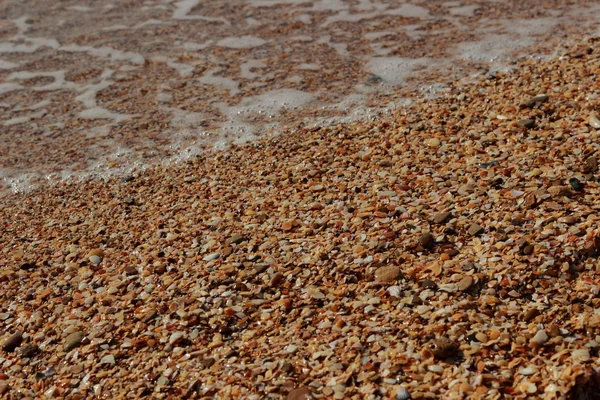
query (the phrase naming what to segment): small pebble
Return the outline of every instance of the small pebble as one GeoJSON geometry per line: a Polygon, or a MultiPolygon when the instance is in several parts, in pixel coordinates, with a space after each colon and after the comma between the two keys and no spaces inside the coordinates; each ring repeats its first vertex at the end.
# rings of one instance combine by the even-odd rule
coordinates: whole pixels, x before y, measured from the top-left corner
{"type": "Polygon", "coordinates": [[[381,267],[376,270],[374,275],[375,281],[380,282],[391,282],[396,280],[400,276],[401,272],[399,267],[392,265],[381,267]]]}
{"type": "Polygon", "coordinates": [[[402,387],[401,387],[397,389],[395,399],[398,400],[407,400],[411,398],[411,396],[409,392],[406,388],[402,387]]]}
{"type": "Polygon", "coordinates": [[[522,246],[521,251],[521,253],[524,255],[530,255],[534,253],[535,248],[532,244],[526,243],[522,246]]]}
{"type": "Polygon", "coordinates": [[[582,182],[578,179],[574,177],[569,179],[569,184],[574,191],[582,191],[584,188],[584,186],[582,182]]]}
{"type": "Polygon", "coordinates": [[[440,141],[438,138],[431,138],[426,141],[427,145],[431,147],[435,147],[439,146],[441,142],[440,141]]]}
{"type": "Polygon", "coordinates": [[[465,291],[469,289],[472,285],[473,283],[473,279],[472,277],[467,275],[468,276],[464,276],[458,283],[458,289],[461,291],[465,291]]]}
{"type": "Polygon", "coordinates": [[[2,348],[4,351],[8,352],[12,352],[18,347],[19,347],[23,339],[22,333],[20,332],[16,332],[11,336],[3,343],[2,348]]]}
{"type": "Polygon", "coordinates": [[[274,274],[270,281],[270,286],[273,287],[277,287],[283,282],[285,277],[282,273],[279,272],[274,274]]]}
{"type": "Polygon", "coordinates": [[[547,342],[549,338],[547,334],[544,330],[539,330],[534,336],[531,340],[531,342],[538,345],[542,345],[547,342]]]}
{"type": "Polygon", "coordinates": [[[437,224],[441,224],[447,221],[451,214],[450,212],[443,212],[436,214],[433,218],[433,222],[437,224]]]}
{"type": "Polygon", "coordinates": [[[532,119],[525,119],[518,121],[517,124],[522,127],[530,129],[535,127],[535,121],[532,119]]]}
{"type": "Polygon", "coordinates": [[[21,350],[21,357],[24,358],[31,358],[35,355],[40,352],[40,348],[35,344],[28,344],[24,346],[23,346],[21,350]]]}
{"type": "Polygon", "coordinates": [[[286,398],[288,400],[306,400],[313,399],[313,397],[309,388],[305,387],[301,387],[293,390],[289,392],[286,398]]]}
{"type": "Polygon", "coordinates": [[[245,241],[247,241],[250,239],[240,234],[236,234],[230,237],[229,242],[231,244],[239,244],[245,241]]]}
{"type": "Polygon", "coordinates": [[[89,261],[94,265],[98,265],[102,260],[102,257],[96,255],[92,255],[88,257],[89,261]]]}
{"type": "Polygon", "coordinates": [[[83,332],[78,331],[71,333],[65,340],[64,344],[64,348],[65,352],[68,352],[73,349],[79,346],[81,343],[84,337],[85,336],[83,332]]]}
{"type": "Polygon", "coordinates": [[[428,248],[435,242],[435,238],[434,237],[431,233],[427,232],[422,234],[419,239],[419,244],[424,248],[428,248]]]}
{"type": "Polygon", "coordinates": [[[444,337],[443,337],[432,340],[429,345],[429,349],[435,358],[442,359],[446,358],[451,357],[457,354],[459,347],[456,343],[449,339],[444,337]]]}
{"type": "Polygon", "coordinates": [[[574,350],[571,354],[573,361],[580,362],[585,362],[589,360],[590,360],[590,354],[588,350],[586,349],[576,349],[578,350],[574,350]]]}
{"type": "Polygon", "coordinates": [[[136,275],[138,274],[138,270],[134,267],[133,266],[129,266],[125,268],[125,274],[129,276],[136,275]]]}
{"type": "Polygon", "coordinates": [[[472,236],[475,236],[483,232],[484,230],[485,229],[481,226],[475,223],[472,223],[468,229],[468,233],[472,236]]]}
{"type": "Polygon", "coordinates": [[[114,355],[106,355],[100,360],[100,364],[106,364],[115,365],[115,359],[114,355]]]}
{"type": "Polygon", "coordinates": [[[562,217],[558,218],[557,222],[567,224],[567,225],[571,225],[577,222],[577,218],[576,218],[572,216],[564,216],[566,217],[562,217]]]}
{"type": "Polygon", "coordinates": [[[528,108],[533,108],[537,106],[542,103],[546,102],[548,100],[548,96],[544,94],[540,94],[522,103],[522,106],[528,108]]]}
{"type": "Polygon", "coordinates": [[[536,308],[532,308],[521,315],[523,315],[522,320],[526,322],[528,322],[532,320],[536,317],[540,315],[540,311],[536,308]]]}
{"type": "Polygon", "coordinates": [[[585,160],[585,161],[581,167],[581,172],[586,173],[594,173],[598,171],[598,162],[596,158],[594,157],[590,157],[585,160]]]}
{"type": "Polygon", "coordinates": [[[589,125],[596,129],[600,129],[600,118],[595,114],[591,114],[589,118],[589,125]]]}

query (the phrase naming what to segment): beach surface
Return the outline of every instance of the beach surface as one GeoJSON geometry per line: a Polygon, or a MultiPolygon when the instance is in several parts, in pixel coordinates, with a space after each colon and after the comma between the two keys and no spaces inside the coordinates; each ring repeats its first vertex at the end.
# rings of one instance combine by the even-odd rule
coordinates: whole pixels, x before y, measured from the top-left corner
{"type": "Polygon", "coordinates": [[[0,199],[0,397],[10,399],[69,398],[409,399],[598,398],[600,362],[600,248],[598,163],[600,143],[600,38],[589,34],[598,10],[594,2],[479,2],[402,3],[398,8],[385,2],[260,0],[220,7],[193,1],[123,1],[116,5],[38,0],[29,3],[8,2],[0,26],[0,173],[4,185],[0,199]]]}
{"type": "Polygon", "coordinates": [[[600,339],[598,254],[600,250],[598,164],[600,92],[600,47],[596,38],[560,50],[552,60],[524,60],[514,71],[487,74],[464,86],[447,81],[448,91],[435,99],[415,98],[413,104],[381,118],[307,129],[199,155],[177,165],[153,167],[121,177],[57,185],[5,198],[0,209],[0,318],[1,322],[0,393],[6,398],[289,398],[523,398],[566,399],[597,394],[600,339]]]}

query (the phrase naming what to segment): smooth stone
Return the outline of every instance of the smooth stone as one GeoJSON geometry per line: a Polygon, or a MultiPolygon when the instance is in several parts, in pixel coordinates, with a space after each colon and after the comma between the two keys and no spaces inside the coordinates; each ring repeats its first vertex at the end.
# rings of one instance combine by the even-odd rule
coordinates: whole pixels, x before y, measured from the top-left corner
{"type": "Polygon", "coordinates": [[[584,184],[578,179],[574,177],[569,179],[569,184],[574,191],[582,191],[584,188],[584,184]]]}
{"type": "Polygon", "coordinates": [[[374,275],[375,281],[380,282],[391,282],[395,280],[400,276],[401,272],[399,267],[392,265],[381,267],[376,270],[374,275]]]}
{"type": "Polygon", "coordinates": [[[594,157],[590,157],[585,160],[585,161],[580,170],[584,173],[593,173],[598,171],[598,162],[596,158],[594,157]]]}
{"type": "Polygon", "coordinates": [[[289,392],[286,398],[288,400],[306,400],[313,399],[313,397],[311,391],[306,387],[301,387],[293,390],[289,392]]]}
{"type": "Polygon", "coordinates": [[[276,287],[280,285],[283,281],[285,277],[282,273],[279,272],[274,274],[270,281],[270,286],[272,287],[276,287]]]}
{"type": "Polygon", "coordinates": [[[431,138],[426,141],[426,142],[428,146],[433,147],[438,147],[441,143],[439,139],[437,138],[431,138]]]}
{"type": "Polygon", "coordinates": [[[407,400],[411,398],[411,396],[409,392],[406,388],[402,387],[401,387],[397,389],[395,397],[396,400],[407,400]]]}
{"type": "Polygon", "coordinates": [[[564,223],[568,225],[571,225],[577,222],[577,218],[572,216],[564,216],[566,217],[561,217],[556,220],[560,223],[564,223]]]}
{"type": "Polygon", "coordinates": [[[23,338],[22,333],[17,331],[4,342],[2,346],[2,349],[7,352],[12,352],[18,347],[19,347],[22,342],[23,338]]]}
{"type": "Polygon", "coordinates": [[[181,340],[184,336],[184,333],[180,331],[178,331],[173,333],[172,333],[170,337],[169,338],[169,342],[170,344],[174,344],[181,340]]]}
{"type": "Polygon", "coordinates": [[[473,278],[470,276],[464,276],[458,283],[458,287],[460,291],[465,291],[469,289],[472,286],[473,282],[473,278]]]}
{"type": "Polygon", "coordinates": [[[445,222],[451,215],[451,213],[449,212],[443,212],[436,214],[433,218],[433,222],[437,224],[441,224],[445,222]]]}
{"type": "Polygon", "coordinates": [[[31,358],[36,354],[40,352],[40,348],[35,344],[28,344],[24,346],[23,346],[21,350],[21,357],[24,358],[31,358]]]}
{"type": "Polygon", "coordinates": [[[102,260],[102,257],[95,255],[91,255],[93,256],[89,256],[88,258],[91,263],[95,265],[99,264],[102,260]]]}
{"type": "Polygon", "coordinates": [[[531,340],[533,344],[534,343],[540,345],[541,345],[547,342],[549,338],[547,334],[544,330],[539,330],[534,336],[531,340]]]}
{"type": "Polygon", "coordinates": [[[529,108],[532,108],[548,100],[548,96],[544,94],[540,94],[522,103],[522,106],[529,108]]]}
{"type": "Polygon", "coordinates": [[[442,359],[446,358],[451,357],[457,354],[459,347],[456,343],[449,339],[444,337],[443,337],[432,340],[429,345],[429,349],[435,358],[442,359]]]}
{"type": "Polygon", "coordinates": [[[236,234],[230,237],[229,242],[231,244],[239,244],[245,241],[247,241],[250,239],[242,235],[236,234]]]}
{"type": "Polygon", "coordinates": [[[429,248],[435,241],[434,235],[428,232],[422,234],[419,239],[419,244],[424,248],[429,248]]]}
{"type": "Polygon", "coordinates": [[[519,126],[530,129],[535,127],[535,121],[532,119],[524,119],[517,122],[518,127],[519,126]]]}
{"type": "Polygon", "coordinates": [[[595,114],[591,114],[589,118],[589,125],[596,129],[600,129],[600,118],[595,114]]]}
{"type": "Polygon", "coordinates": [[[106,364],[115,365],[116,362],[115,359],[114,355],[107,355],[103,357],[100,362],[102,364],[106,364]]]}
{"type": "Polygon", "coordinates": [[[576,349],[578,350],[574,350],[571,354],[571,356],[574,361],[583,362],[587,361],[590,359],[590,355],[588,350],[586,349],[576,349]]]}
{"type": "Polygon", "coordinates": [[[129,266],[125,268],[125,274],[129,276],[136,275],[138,274],[138,270],[134,267],[133,266],[129,266]]]}
{"type": "Polygon", "coordinates": [[[85,336],[83,332],[77,331],[78,332],[74,332],[67,336],[65,340],[64,346],[64,350],[67,352],[79,346],[81,343],[84,337],[85,336]]]}
{"type": "Polygon", "coordinates": [[[485,229],[481,226],[475,223],[472,223],[468,229],[468,233],[472,236],[475,236],[483,232],[484,230],[485,229]]]}

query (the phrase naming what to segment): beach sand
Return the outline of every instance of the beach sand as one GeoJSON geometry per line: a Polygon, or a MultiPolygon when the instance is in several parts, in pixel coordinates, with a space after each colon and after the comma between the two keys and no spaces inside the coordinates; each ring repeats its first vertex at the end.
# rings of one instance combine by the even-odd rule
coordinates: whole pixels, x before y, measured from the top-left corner
{"type": "Polygon", "coordinates": [[[514,72],[489,74],[463,86],[449,81],[450,90],[437,99],[414,98],[413,105],[372,120],[297,131],[202,155],[176,165],[155,167],[123,177],[43,187],[25,195],[9,195],[1,200],[0,261],[0,392],[4,398],[286,398],[291,399],[318,398],[569,398],[596,393],[600,343],[598,214],[600,191],[597,179],[600,126],[600,45],[592,39],[558,51],[561,56],[550,60],[525,60],[514,72]]]}

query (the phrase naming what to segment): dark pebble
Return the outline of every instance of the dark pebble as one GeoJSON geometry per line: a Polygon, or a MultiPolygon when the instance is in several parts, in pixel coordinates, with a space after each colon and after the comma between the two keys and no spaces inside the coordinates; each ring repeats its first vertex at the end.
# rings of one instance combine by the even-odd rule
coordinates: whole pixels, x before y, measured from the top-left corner
{"type": "Polygon", "coordinates": [[[419,239],[419,244],[424,248],[428,248],[432,246],[435,242],[435,238],[434,237],[431,233],[427,232],[422,234],[419,239]]]}
{"type": "Polygon", "coordinates": [[[478,164],[480,168],[482,168],[486,169],[490,167],[499,165],[498,161],[494,161],[496,160],[490,162],[480,163],[478,164]]]}
{"type": "Polygon", "coordinates": [[[313,397],[310,390],[306,387],[302,387],[292,390],[287,396],[287,400],[305,400],[312,399],[313,397]]]}
{"type": "Polygon", "coordinates": [[[522,106],[526,108],[533,108],[537,106],[542,103],[546,102],[548,100],[548,96],[544,94],[543,94],[536,96],[522,103],[522,106]]]}
{"type": "Polygon", "coordinates": [[[424,288],[431,289],[435,289],[437,288],[437,284],[434,281],[430,280],[425,280],[421,282],[421,286],[424,288]]]}
{"type": "Polygon", "coordinates": [[[40,350],[38,346],[34,344],[26,344],[21,350],[21,357],[24,358],[31,358],[35,355],[40,352],[40,350]]]}
{"type": "Polygon", "coordinates": [[[530,129],[535,127],[535,121],[532,119],[525,119],[518,122],[517,123],[519,126],[530,129]]]}
{"type": "Polygon", "coordinates": [[[6,340],[2,346],[2,349],[7,352],[12,352],[18,347],[19,347],[23,339],[22,334],[21,332],[16,332],[10,337],[6,340]]]}
{"type": "Polygon", "coordinates": [[[569,184],[574,191],[581,191],[585,188],[584,187],[583,183],[576,178],[572,178],[570,179],[569,180],[569,184]]]}

